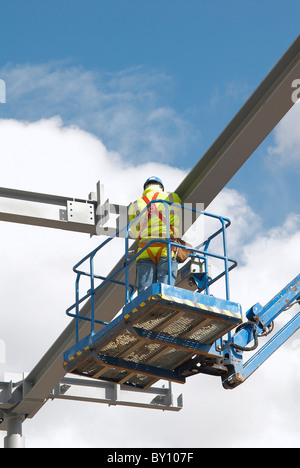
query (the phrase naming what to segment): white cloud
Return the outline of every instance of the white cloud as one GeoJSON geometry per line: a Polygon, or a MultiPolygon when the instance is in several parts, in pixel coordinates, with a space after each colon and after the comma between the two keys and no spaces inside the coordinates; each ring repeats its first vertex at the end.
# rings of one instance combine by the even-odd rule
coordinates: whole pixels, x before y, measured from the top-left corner
{"type": "Polygon", "coordinates": [[[241,264],[238,270],[238,285],[234,290],[234,296],[241,299],[245,306],[252,306],[251,301],[254,303],[259,301],[263,304],[265,303],[278,292],[299,273],[300,237],[300,217],[297,215],[289,215],[284,224],[265,232],[260,232],[255,235],[252,242],[246,243],[240,253],[241,259],[241,264]]]}
{"type": "Polygon", "coordinates": [[[67,125],[74,124],[97,135],[103,141],[107,148],[120,152],[123,158],[140,163],[147,160],[168,162],[187,155],[192,144],[199,139],[199,132],[182,116],[171,107],[168,102],[174,91],[174,83],[168,75],[141,67],[130,68],[116,73],[100,73],[62,62],[53,62],[39,65],[8,65],[1,69],[1,75],[5,78],[7,85],[7,102],[4,116],[33,121],[43,118],[49,118],[59,115],[67,125]]]}
{"type": "MultiPolygon", "coordinates": [[[[24,423],[24,433],[29,447],[182,447],[299,446],[300,434],[298,392],[300,375],[296,372],[290,352],[297,360],[297,335],[290,344],[279,351],[242,386],[233,391],[224,391],[219,379],[203,376],[192,377],[185,386],[176,386],[184,395],[184,409],[179,413],[173,413],[59,401],[49,402],[34,418],[24,423]]],[[[83,235],[33,227],[1,223],[1,243],[0,247],[1,269],[1,338],[6,344],[6,364],[2,369],[15,372],[29,371],[70,321],[63,313],[73,300],[73,277],[72,266],[98,243],[99,239],[83,235]]],[[[94,188],[97,180],[101,179],[112,202],[125,204],[140,195],[143,182],[148,176],[157,174],[162,177],[170,190],[175,189],[184,176],[184,171],[162,164],[152,163],[133,165],[123,160],[118,153],[108,151],[100,140],[77,127],[64,126],[59,118],[30,123],[0,120],[1,186],[85,198],[94,188]]],[[[225,190],[210,208],[215,212],[229,216],[233,224],[228,233],[230,252],[234,252],[241,265],[232,275],[232,299],[240,301],[245,309],[258,301],[265,303],[298,273],[300,234],[299,218],[295,215],[288,216],[285,224],[264,232],[260,229],[261,223],[242,195],[235,191],[225,190]]]]}
{"type": "Polygon", "coordinates": [[[75,126],[64,126],[60,118],[56,117],[48,120],[45,119],[31,123],[12,120],[0,120],[0,153],[3,160],[3,166],[0,177],[1,186],[9,187],[45,193],[54,193],[81,198],[87,198],[89,192],[95,189],[95,184],[99,178],[105,185],[105,189],[112,202],[121,203],[129,203],[133,197],[139,195],[139,191],[151,171],[159,173],[165,180],[166,184],[171,184],[173,189],[183,176],[184,172],[176,168],[172,168],[163,164],[144,162],[137,166],[121,158],[120,154],[107,150],[101,141],[91,134],[75,126]],[[137,186],[131,183],[133,177],[137,182],[137,186]],[[115,200],[116,192],[122,200],[115,200]]]}

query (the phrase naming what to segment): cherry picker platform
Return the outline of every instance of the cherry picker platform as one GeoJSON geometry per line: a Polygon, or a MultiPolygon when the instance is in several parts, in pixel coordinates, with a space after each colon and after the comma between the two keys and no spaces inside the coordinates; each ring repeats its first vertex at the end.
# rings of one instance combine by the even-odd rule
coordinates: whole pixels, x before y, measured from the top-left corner
{"type": "Polygon", "coordinates": [[[210,358],[215,359],[219,358],[212,345],[220,338],[242,322],[241,308],[238,304],[195,292],[184,290],[163,284],[155,284],[125,306],[121,315],[114,320],[101,331],[80,341],[64,355],[65,362],[64,366],[66,371],[102,380],[106,380],[125,385],[132,385],[142,388],[147,388],[160,379],[184,383],[186,379],[176,371],[180,366],[195,355],[203,356],[203,360],[210,358]]]}
{"type": "MultiPolygon", "coordinates": [[[[170,286],[171,270],[171,246],[178,246],[168,231],[168,238],[159,240],[166,244],[168,253],[169,284],[154,284],[145,291],[135,297],[135,285],[129,283],[129,265],[136,260],[138,254],[129,255],[129,237],[130,223],[126,226],[125,243],[125,260],[123,265],[107,278],[94,274],[94,259],[99,250],[114,239],[109,238],[79,262],[73,269],[77,276],[75,285],[76,301],[67,311],[68,316],[75,317],[76,329],[76,343],[64,353],[63,364],[65,372],[145,390],[161,379],[185,384],[186,378],[200,373],[221,377],[224,389],[233,389],[244,381],[289,338],[300,328],[300,311],[259,349],[258,342],[260,337],[265,337],[273,332],[274,321],[278,315],[300,304],[300,274],[263,307],[258,303],[249,309],[243,322],[241,305],[230,300],[229,285],[229,272],[237,265],[236,261],[228,257],[225,232],[231,222],[227,219],[201,211],[203,216],[214,217],[222,226],[197,247],[182,247],[190,249],[190,258],[179,272],[178,283],[181,287],[170,286]],[[125,305],[120,314],[109,323],[95,318],[95,296],[98,290],[110,281],[125,285],[125,305]],[[221,279],[225,282],[225,299],[217,298],[210,294],[210,286],[221,279]],[[79,340],[79,322],[87,319],[91,324],[90,334],[79,340]],[[213,277],[208,261],[213,259],[223,262],[224,268],[213,277]],[[89,277],[90,289],[80,298],[79,285],[81,277],[89,277]],[[223,252],[217,253],[210,250],[211,244],[218,236],[222,237],[223,252]],[[80,305],[90,299],[91,315],[87,317],[80,314],[80,305]],[[125,282],[116,281],[116,274],[125,269],[125,282]],[[250,351],[256,351],[248,361],[244,363],[244,354],[250,351]],[[90,268],[88,272],[81,269],[84,262],[89,262],[90,268]],[[101,324],[101,331],[95,331],[95,324],[101,324]]],[[[158,240],[150,239],[144,250],[158,240]]],[[[170,202],[155,200],[166,205],[170,202]]]]}

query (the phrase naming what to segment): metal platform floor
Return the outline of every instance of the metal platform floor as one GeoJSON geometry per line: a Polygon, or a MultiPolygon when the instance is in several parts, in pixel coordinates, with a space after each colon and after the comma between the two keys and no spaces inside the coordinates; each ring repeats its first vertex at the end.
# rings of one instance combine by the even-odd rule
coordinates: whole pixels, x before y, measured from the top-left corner
{"type": "Polygon", "coordinates": [[[64,367],[67,372],[92,378],[140,388],[148,388],[156,382],[161,379],[184,383],[186,379],[175,370],[198,353],[207,356],[218,357],[214,344],[216,340],[223,336],[242,322],[241,308],[239,304],[210,296],[162,284],[154,284],[131,302],[125,306],[121,315],[116,318],[108,325],[98,333],[86,337],[64,353],[64,367]]]}

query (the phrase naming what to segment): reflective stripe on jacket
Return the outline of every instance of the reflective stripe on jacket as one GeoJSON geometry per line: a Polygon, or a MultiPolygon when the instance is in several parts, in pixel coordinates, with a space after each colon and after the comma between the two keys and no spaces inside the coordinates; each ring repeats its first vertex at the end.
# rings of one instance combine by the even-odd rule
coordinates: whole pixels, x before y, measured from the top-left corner
{"type": "MultiPolygon", "coordinates": [[[[137,239],[139,243],[139,251],[151,239],[165,239],[168,235],[168,230],[166,224],[167,213],[164,204],[159,202],[151,204],[148,210],[137,220],[137,224],[133,223],[131,230],[131,236],[137,239]]],[[[181,198],[175,193],[169,193],[161,191],[157,194],[157,186],[149,185],[140,198],[130,205],[129,210],[129,222],[136,218],[148,204],[143,197],[151,201],[156,194],[156,199],[169,201],[169,202],[181,205],[181,198]]],[[[167,247],[162,243],[156,242],[142,253],[137,259],[148,258],[159,260],[160,257],[167,257],[167,247]]],[[[181,210],[179,207],[168,205],[170,209],[170,233],[171,237],[179,237],[180,218],[181,210]]]]}

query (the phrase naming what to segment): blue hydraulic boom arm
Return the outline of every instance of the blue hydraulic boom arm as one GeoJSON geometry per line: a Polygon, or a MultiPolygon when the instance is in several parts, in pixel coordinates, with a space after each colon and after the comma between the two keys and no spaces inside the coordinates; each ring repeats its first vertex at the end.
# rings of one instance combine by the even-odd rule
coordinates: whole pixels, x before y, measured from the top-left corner
{"type": "Polygon", "coordinates": [[[225,343],[222,350],[227,361],[223,363],[228,367],[228,373],[222,376],[223,386],[227,389],[232,389],[244,382],[251,375],[282,345],[300,328],[300,312],[296,313],[290,321],[285,325],[274,335],[262,347],[258,349],[258,339],[262,336],[266,336],[272,332],[274,328],[274,320],[282,313],[293,306],[300,303],[300,274],[263,307],[258,303],[249,309],[246,315],[248,321],[239,326],[236,331],[230,342],[225,343]],[[243,363],[243,353],[246,351],[253,351],[257,349],[256,352],[247,362],[243,363]],[[255,343],[249,347],[248,346],[251,342],[255,343]]]}

